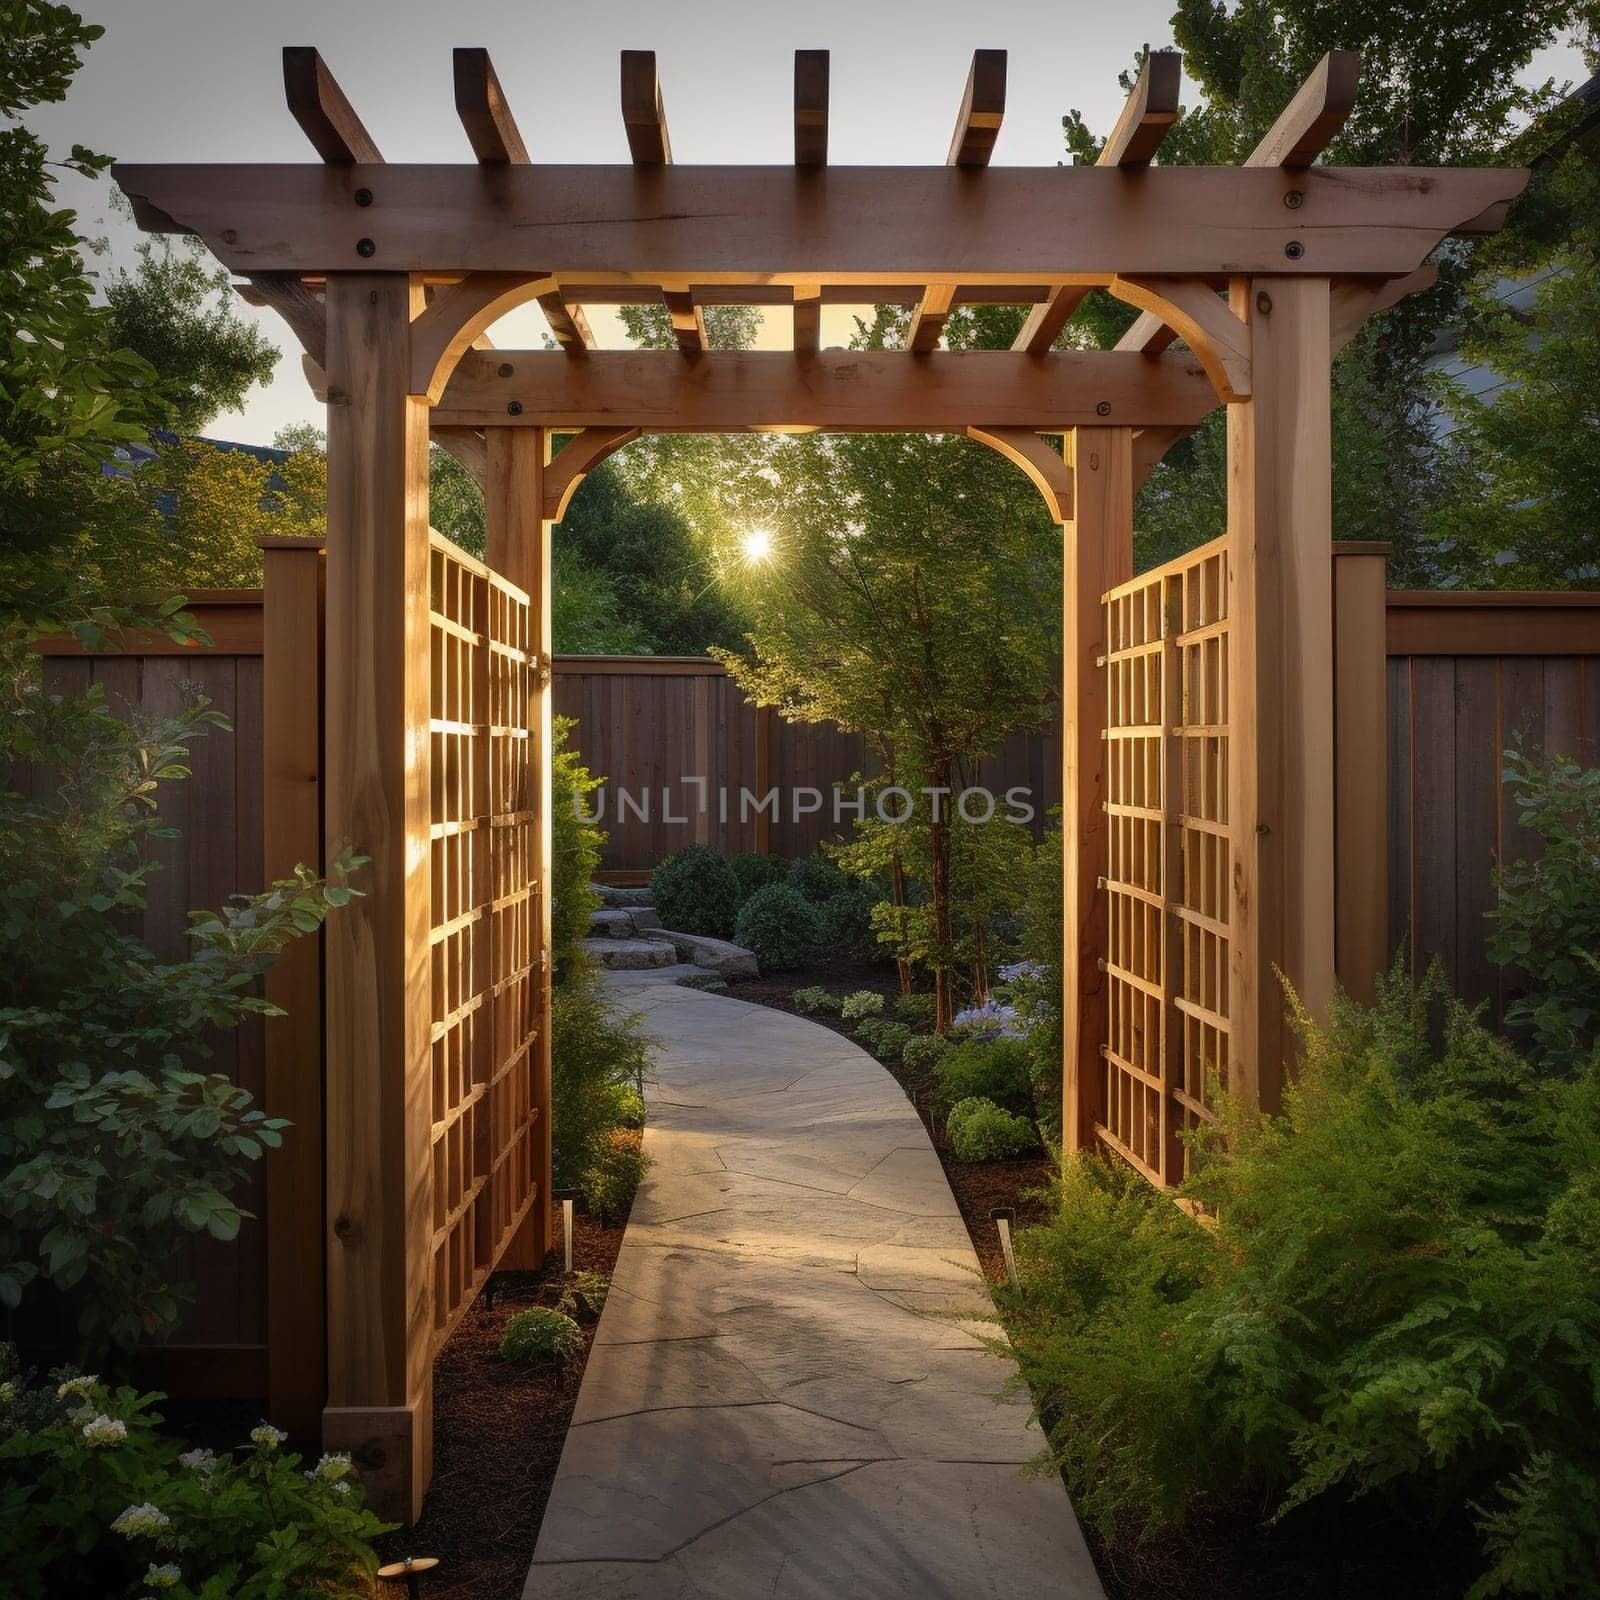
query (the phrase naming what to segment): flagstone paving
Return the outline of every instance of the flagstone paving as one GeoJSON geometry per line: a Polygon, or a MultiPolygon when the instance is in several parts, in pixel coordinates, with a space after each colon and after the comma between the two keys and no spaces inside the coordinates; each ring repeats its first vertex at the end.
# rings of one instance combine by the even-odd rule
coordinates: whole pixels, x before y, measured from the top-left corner
{"type": "Polygon", "coordinates": [[[645,1143],[654,1164],[633,1208],[524,1591],[524,1600],[836,1600],[1100,1598],[1103,1594],[1060,1480],[1020,1472],[1041,1446],[1023,1398],[996,1400],[1011,1366],[980,1343],[996,1332],[970,1241],[934,1150],[905,1095],[879,1063],[834,1031],[775,1010],[658,981],[645,972],[608,975],[614,996],[642,1013],[657,1044],[645,1143]]]}

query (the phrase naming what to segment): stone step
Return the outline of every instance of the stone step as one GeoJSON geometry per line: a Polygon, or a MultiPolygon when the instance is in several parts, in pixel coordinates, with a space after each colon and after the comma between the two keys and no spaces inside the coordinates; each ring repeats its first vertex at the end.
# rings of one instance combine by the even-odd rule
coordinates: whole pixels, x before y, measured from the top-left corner
{"type": "Polygon", "coordinates": [[[678,959],[676,948],[671,942],[635,936],[623,939],[587,938],[580,942],[592,958],[608,969],[619,970],[642,970],[673,965],[678,959]]]}
{"type": "Polygon", "coordinates": [[[646,886],[621,886],[598,884],[590,884],[590,888],[605,906],[629,908],[653,906],[653,897],[651,890],[646,886]]]}
{"type": "Polygon", "coordinates": [[[688,934],[662,929],[658,935],[659,939],[670,941],[680,960],[693,963],[696,967],[715,972],[726,979],[755,978],[760,975],[757,959],[752,952],[730,942],[706,936],[688,934]]]}
{"type": "Polygon", "coordinates": [[[627,913],[635,930],[641,932],[660,929],[662,924],[659,913],[652,905],[628,908],[627,913]]]}
{"type": "Polygon", "coordinates": [[[624,908],[603,907],[590,913],[588,923],[591,936],[612,939],[627,939],[633,937],[638,928],[631,913],[624,908]]]}

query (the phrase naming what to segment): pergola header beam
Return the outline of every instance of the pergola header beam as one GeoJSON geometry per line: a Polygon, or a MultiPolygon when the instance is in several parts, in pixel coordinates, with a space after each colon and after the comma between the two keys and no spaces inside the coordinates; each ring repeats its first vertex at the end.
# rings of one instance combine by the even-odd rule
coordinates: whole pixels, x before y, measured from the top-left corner
{"type": "Polygon", "coordinates": [[[1103,352],[1063,352],[1039,359],[1002,351],[933,352],[911,359],[903,352],[830,350],[814,353],[718,351],[688,363],[671,352],[595,351],[579,362],[553,352],[500,350],[465,354],[434,405],[433,422],[440,426],[545,426],[560,430],[638,425],[648,431],[718,432],[757,429],[962,432],[977,418],[986,426],[1051,431],[1124,419],[1131,425],[1195,425],[1218,404],[1217,396],[1198,359],[1186,353],[1150,358],[1103,352]]]}
{"type": "Polygon", "coordinates": [[[1117,272],[1139,276],[1194,275],[1215,279],[1243,274],[1396,276],[1411,272],[1444,237],[1521,192],[1525,169],[1313,168],[1306,170],[1159,167],[1133,174],[1102,168],[992,169],[833,167],[824,186],[792,168],[711,167],[509,166],[488,171],[463,166],[123,165],[114,171],[148,229],[196,232],[236,272],[377,270],[407,272],[531,271],[652,282],[677,273],[708,283],[1101,283],[1117,272]]]}

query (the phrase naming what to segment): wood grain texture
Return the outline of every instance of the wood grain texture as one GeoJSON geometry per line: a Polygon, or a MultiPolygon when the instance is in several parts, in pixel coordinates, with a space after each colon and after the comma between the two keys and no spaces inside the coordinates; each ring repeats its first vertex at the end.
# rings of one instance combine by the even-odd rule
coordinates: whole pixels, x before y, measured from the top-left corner
{"type": "Polygon", "coordinates": [[[456,109],[477,161],[487,164],[528,163],[530,157],[502,91],[487,50],[479,48],[456,48],[453,52],[453,82],[456,109]]]}
{"type": "Polygon", "coordinates": [[[980,48],[974,51],[947,158],[947,165],[970,170],[988,167],[1003,120],[1006,98],[1007,51],[980,48]]]}
{"type": "Polygon", "coordinates": [[[828,154],[830,59],[828,50],[795,50],[794,63],[794,164],[800,168],[818,168],[826,165],[828,154]]]}
{"type": "Polygon", "coordinates": [[[370,859],[359,880],[364,894],[327,925],[326,966],[329,1409],[324,1433],[352,1450],[382,1508],[416,1517],[431,1465],[432,1200],[429,951],[429,594],[427,505],[428,405],[409,394],[409,322],[421,305],[421,288],[404,275],[350,273],[329,284],[329,478],[327,596],[326,703],[324,774],[326,849],[352,848],[370,859]]]}
{"type": "Polygon", "coordinates": [[[1133,169],[1148,166],[1154,159],[1162,142],[1179,117],[1183,57],[1177,51],[1158,51],[1147,54],[1135,84],[1097,159],[1097,165],[1133,169]]]}
{"type": "Polygon", "coordinates": [[[1299,169],[1308,168],[1337,135],[1355,105],[1360,71],[1359,52],[1333,49],[1324,56],[1246,160],[1245,166],[1299,169]]]}
{"type": "Polygon", "coordinates": [[[1107,867],[1106,768],[1106,707],[1104,594],[1132,574],[1132,430],[1091,426],[1075,430],[1066,439],[1075,485],[1074,520],[1065,526],[1062,704],[1074,709],[1063,743],[1062,811],[1070,840],[1063,857],[1063,969],[1076,1002],[1065,1007],[1063,1031],[1063,1141],[1067,1149],[1093,1148],[1106,1117],[1101,1049],[1107,1034],[1107,985],[1102,963],[1107,951],[1107,907],[1099,882],[1107,867]]]}
{"type": "Polygon", "coordinates": [[[1255,279],[1236,288],[1233,311],[1249,320],[1253,342],[1254,399],[1228,410],[1233,729],[1230,775],[1230,823],[1235,851],[1230,981],[1233,1007],[1233,1090],[1270,1111],[1278,1109],[1283,1073],[1294,1055],[1278,973],[1283,973],[1313,1017],[1324,1017],[1333,990],[1335,958],[1332,575],[1329,561],[1331,453],[1329,412],[1330,314],[1326,280],[1255,279]]]}
{"type": "MultiPolygon", "coordinates": [[[[266,1155],[269,1228],[266,1281],[270,1418],[296,1438],[316,1437],[327,1395],[324,1272],[324,1162],[319,1132],[323,1125],[323,943],[320,933],[292,943],[266,975],[265,996],[285,1014],[265,1019],[266,1083],[264,1110],[292,1123],[282,1146],[266,1155]]],[[[307,541],[302,549],[275,547],[264,552],[265,577],[262,619],[263,713],[259,741],[263,883],[291,876],[298,864],[322,870],[322,768],[323,555],[320,541],[307,541]]]]}
{"type": "Polygon", "coordinates": [[[932,351],[911,362],[903,352],[827,350],[799,358],[789,353],[720,351],[690,362],[668,352],[594,352],[578,363],[550,352],[500,350],[465,353],[432,413],[435,424],[453,426],[639,427],[646,431],[720,432],[752,427],[802,427],[871,431],[959,431],[970,424],[1025,427],[1045,431],[1098,422],[1100,405],[1110,405],[1109,416],[1134,424],[1195,424],[1216,407],[1216,394],[1197,357],[1180,352],[1154,360],[1108,352],[1062,351],[1039,359],[1003,351],[932,351]]]}
{"type": "Polygon", "coordinates": [[[672,155],[654,51],[624,50],[621,54],[621,106],[626,133],[634,165],[641,167],[656,167],[671,163],[672,155]]]}
{"type": "Polygon", "coordinates": [[[696,282],[755,283],[1104,283],[1110,274],[1218,276],[1220,266],[1247,273],[1393,276],[1411,272],[1448,233],[1525,187],[1526,169],[1319,167],[1307,170],[1159,167],[1133,172],[1092,167],[963,169],[830,166],[825,185],[803,169],[761,167],[516,165],[495,169],[455,166],[119,165],[113,171],[124,192],[139,199],[143,227],[195,232],[236,272],[386,270],[431,272],[508,271],[655,282],[682,273],[696,282]],[[358,187],[375,197],[363,211],[352,205],[358,187]],[[1283,204],[1291,187],[1305,196],[1296,211],[1283,204]],[[358,236],[372,241],[372,257],[358,255],[358,236]],[[1298,259],[1285,256],[1291,240],[1304,246],[1298,259]]]}
{"type": "Polygon", "coordinates": [[[286,100],[290,112],[324,162],[341,165],[382,163],[382,156],[318,52],[313,47],[288,47],[283,48],[282,59],[286,100]]]}

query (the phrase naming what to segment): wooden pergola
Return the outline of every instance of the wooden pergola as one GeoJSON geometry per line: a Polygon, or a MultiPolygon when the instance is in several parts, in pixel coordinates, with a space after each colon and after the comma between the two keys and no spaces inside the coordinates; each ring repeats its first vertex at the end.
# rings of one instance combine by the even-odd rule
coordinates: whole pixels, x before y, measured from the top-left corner
{"type": "MultiPolygon", "coordinates": [[[[1066,1133],[1069,1146],[1106,1145],[1162,1183],[1181,1172],[1180,1128],[1207,1112],[1206,1075],[1272,1106],[1290,1047],[1276,967],[1316,1013],[1331,996],[1336,970],[1329,364],[1369,316],[1433,280],[1426,258],[1445,238],[1494,232],[1527,178],[1522,170],[1315,166],[1353,105],[1357,60],[1327,56],[1240,168],[1154,166],[1178,110],[1179,56],[1151,54],[1096,167],[991,168],[1005,101],[1005,52],[976,51],[944,164],[915,168],[828,165],[828,53],[795,53],[793,168],[674,164],[653,53],[623,52],[620,95],[631,165],[552,166],[531,159],[484,50],[455,51],[455,93],[473,164],[387,164],[314,49],[283,52],[288,105],[321,159],[309,165],[120,165],[114,172],[144,229],[194,233],[295,331],[327,411],[329,472],[322,791],[324,843],[368,855],[363,897],[328,922],[320,1059],[272,1064],[277,1096],[324,1120],[326,1159],[314,1138],[280,1164],[280,1183],[324,1188],[325,1287],[310,1261],[285,1322],[326,1332],[326,1378],[273,1343],[274,1384],[309,1386],[329,1446],[353,1449],[385,1507],[414,1515],[430,1474],[431,1356],[493,1267],[540,1261],[549,1244],[550,531],[585,472],[641,432],[811,429],[961,432],[997,448],[1030,476],[1064,530],[1066,1133]],[[1162,451],[1220,404],[1228,407],[1228,535],[1157,574],[1132,575],[1133,497],[1162,451]],[[467,464],[485,490],[488,551],[481,565],[429,532],[426,461],[430,436],[467,464]],[[819,349],[821,307],[831,303],[909,306],[907,347],[886,353],[819,349]],[[791,308],[792,351],[714,350],[702,311],[726,303],[791,308]],[[597,350],[585,306],[664,305],[677,351],[597,350]],[[951,308],[988,302],[1030,308],[1010,352],[941,351],[951,308]],[[1066,322],[1095,286],[1141,311],[1114,351],[1054,350],[1066,322]],[[529,300],[541,305],[560,350],[492,350],[489,325],[529,300]]],[[[1382,952],[1383,931],[1347,947],[1382,952]]]]}

